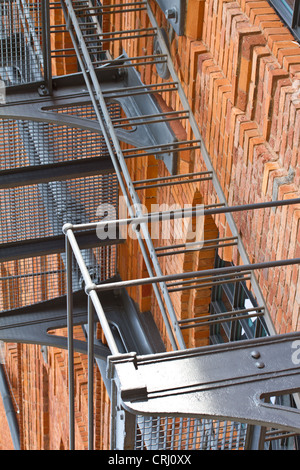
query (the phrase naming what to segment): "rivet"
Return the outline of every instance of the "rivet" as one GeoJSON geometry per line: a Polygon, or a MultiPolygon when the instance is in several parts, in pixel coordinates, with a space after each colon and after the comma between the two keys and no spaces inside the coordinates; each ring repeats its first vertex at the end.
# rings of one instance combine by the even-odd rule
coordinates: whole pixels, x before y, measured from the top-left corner
{"type": "Polygon", "coordinates": [[[171,7],[173,8],[170,8],[165,11],[165,15],[168,20],[173,19],[177,22],[178,20],[178,16],[177,9],[175,7],[171,7]]]}
{"type": "Polygon", "coordinates": [[[259,361],[255,363],[256,367],[259,368],[264,368],[265,366],[266,365],[262,362],[259,361]]]}
{"type": "Polygon", "coordinates": [[[256,359],[257,359],[261,356],[260,355],[259,351],[255,351],[255,350],[251,352],[251,356],[256,359]]]}

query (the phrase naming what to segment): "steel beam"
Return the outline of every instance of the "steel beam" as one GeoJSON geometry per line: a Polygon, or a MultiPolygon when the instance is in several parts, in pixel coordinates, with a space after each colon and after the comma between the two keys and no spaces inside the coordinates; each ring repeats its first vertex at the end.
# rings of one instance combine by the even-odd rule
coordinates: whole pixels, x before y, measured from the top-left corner
{"type": "Polygon", "coordinates": [[[120,392],[123,407],[129,412],[136,415],[191,417],[235,421],[293,431],[300,433],[300,413],[298,409],[279,406],[269,403],[268,397],[300,391],[300,362],[293,360],[294,344],[299,344],[300,332],[203,347],[184,351],[178,351],[147,356],[139,356],[135,354],[109,357],[109,377],[113,378],[120,392]]]}
{"type": "Polygon", "coordinates": [[[114,173],[114,169],[111,160],[107,155],[103,157],[96,157],[88,159],[78,159],[73,161],[59,162],[40,165],[31,165],[29,166],[0,171],[0,189],[14,188],[18,187],[50,182],[51,181],[63,181],[71,179],[105,174],[114,173]]]}

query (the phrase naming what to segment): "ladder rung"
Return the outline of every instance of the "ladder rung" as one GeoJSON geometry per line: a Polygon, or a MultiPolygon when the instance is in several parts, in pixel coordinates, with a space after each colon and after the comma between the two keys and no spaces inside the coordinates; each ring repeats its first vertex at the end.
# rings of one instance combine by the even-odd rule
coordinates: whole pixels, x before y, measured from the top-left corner
{"type": "Polygon", "coordinates": [[[206,251],[214,249],[225,248],[231,246],[236,246],[238,242],[232,242],[230,243],[218,244],[205,246],[200,248],[189,249],[173,251],[173,252],[157,253],[157,257],[170,256],[174,255],[191,253],[199,251],[206,251]]]}
{"type": "Polygon", "coordinates": [[[112,95],[117,94],[117,98],[123,97],[140,95],[145,94],[163,93],[167,92],[176,91],[177,89],[177,82],[169,82],[171,83],[163,84],[148,85],[133,87],[128,87],[109,90],[103,91],[103,95],[112,95]],[[174,85],[174,87],[170,86],[174,85]]]}
{"type": "Polygon", "coordinates": [[[172,179],[171,180],[179,178],[194,176],[207,175],[207,174],[211,175],[213,173],[210,171],[206,171],[202,172],[190,173],[183,174],[173,175],[162,177],[155,178],[143,180],[139,180],[133,181],[133,184],[141,184],[151,182],[156,182],[168,180],[172,179]]]}
{"type": "Polygon", "coordinates": [[[163,117],[171,115],[176,115],[182,113],[189,113],[189,111],[171,111],[169,112],[156,114],[152,114],[146,115],[136,116],[125,118],[118,118],[112,119],[112,122],[124,122],[128,123],[128,121],[133,121],[147,119],[154,117],[153,118],[163,117]]]}
{"type": "Polygon", "coordinates": [[[202,148],[201,147],[199,144],[198,146],[188,147],[176,148],[165,150],[157,150],[153,152],[150,151],[145,153],[139,154],[135,154],[124,156],[125,159],[143,157],[151,155],[159,155],[169,153],[167,154],[172,153],[191,150],[198,149],[202,148]]]}
{"type": "Polygon", "coordinates": [[[103,38],[103,33],[87,35],[83,35],[84,39],[90,39],[94,37],[96,37],[103,42],[109,42],[125,40],[132,39],[144,38],[148,37],[152,37],[156,36],[156,32],[152,33],[148,32],[150,33],[131,35],[133,36],[124,36],[113,38],[103,38]]]}
{"type": "Polygon", "coordinates": [[[148,61],[132,64],[109,65],[105,65],[98,67],[96,66],[99,65],[103,62],[101,61],[95,61],[94,60],[93,65],[95,65],[95,69],[100,69],[113,70],[127,68],[145,66],[154,65],[159,63],[160,64],[164,61],[148,61]]]}
{"type": "Polygon", "coordinates": [[[122,30],[113,31],[105,32],[101,31],[101,36],[111,36],[120,35],[124,34],[124,32],[127,34],[131,33],[148,32],[154,32],[158,31],[154,28],[150,27],[150,28],[131,29],[126,31],[122,30]]]}
{"type": "Polygon", "coordinates": [[[189,116],[182,116],[178,117],[174,117],[162,119],[156,119],[148,120],[141,122],[126,123],[114,126],[115,129],[126,127],[130,126],[131,125],[135,127],[140,126],[153,124],[160,123],[164,123],[177,120],[188,119],[189,116]]]}
{"type": "MultiPolygon", "coordinates": [[[[178,112],[171,112],[169,113],[163,113],[155,115],[148,115],[136,117],[125,118],[117,119],[113,119],[112,122],[123,122],[123,124],[114,125],[114,129],[126,127],[131,125],[137,127],[135,126],[139,126],[157,123],[163,123],[176,120],[189,119],[189,114],[181,116],[178,116],[178,112]],[[172,114],[172,117],[164,117],[172,114]]],[[[186,111],[182,111],[182,113],[189,113],[186,111]]]]}
{"type": "MultiPolygon", "coordinates": [[[[217,324],[226,322],[239,321],[243,319],[248,319],[252,317],[263,316],[263,312],[257,312],[259,313],[255,313],[251,314],[251,313],[244,315],[234,316],[227,318],[213,319],[201,322],[196,322],[195,324],[180,326],[180,330],[194,328],[206,326],[214,324],[217,324]]],[[[214,316],[213,314],[212,317],[214,316]]]]}
{"type": "Polygon", "coordinates": [[[258,313],[262,313],[264,311],[264,307],[262,306],[260,307],[252,307],[247,309],[243,309],[235,310],[227,312],[222,312],[214,314],[210,314],[199,317],[189,318],[181,320],[177,320],[179,325],[184,324],[195,321],[206,320],[208,320],[213,317],[217,318],[220,317],[236,315],[247,313],[256,312],[258,315],[258,313]]]}
{"type": "Polygon", "coordinates": [[[96,6],[94,7],[89,5],[81,7],[75,7],[74,9],[75,13],[76,11],[93,10],[99,10],[110,9],[127,7],[140,6],[144,5],[145,7],[147,4],[147,2],[133,2],[129,3],[123,4],[122,3],[111,5],[106,5],[96,6]]]}
{"type": "MultiPolygon", "coordinates": [[[[189,242],[180,244],[172,245],[170,246],[172,247],[164,246],[155,248],[155,251],[163,251],[167,250],[171,248],[173,249],[178,248],[186,248],[190,246],[196,246],[200,244],[216,243],[221,242],[228,241],[237,240],[237,237],[224,237],[220,238],[212,239],[198,241],[196,242],[189,242]]],[[[186,283],[191,281],[184,281],[186,283]]],[[[182,282],[178,283],[182,285],[182,282]]],[[[209,173],[211,172],[206,172],[209,173]]]]}
{"type": "MultiPolygon", "coordinates": [[[[221,277],[222,280],[227,279],[238,279],[243,280],[244,276],[251,274],[251,271],[245,271],[241,273],[227,274],[223,274],[221,277]]],[[[171,288],[175,286],[181,285],[185,285],[193,283],[198,283],[200,279],[186,279],[188,280],[183,280],[170,283],[166,283],[166,286],[171,288]]],[[[201,278],[201,282],[205,282],[208,281],[212,282],[215,279],[219,280],[219,275],[216,271],[216,274],[211,274],[210,276],[204,277],[201,278]]],[[[207,240],[210,241],[212,240],[207,240]]]]}
{"type": "MultiPolygon", "coordinates": [[[[137,56],[133,57],[124,57],[113,59],[108,59],[96,62],[93,62],[93,64],[97,63],[102,64],[112,64],[115,62],[120,62],[120,65],[123,65],[123,62],[133,61],[150,59],[157,58],[166,58],[166,55],[161,54],[159,55],[137,56]]],[[[133,64],[136,65],[138,64],[133,64]]]]}
{"type": "Polygon", "coordinates": [[[78,17],[88,17],[93,16],[98,14],[105,15],[123,13],[135,12],[144,11],[148,9],[145,7],[143,8],[127,8],[126,10],[122,10],[104,11],[97,11],[93,8],[90,8],[90,10],[95,10],[94,12],[79,14],[75,15],[78,17]]]}
{"type": "MultiPolygon", "coordinates": [[[[153,184],[135,187],[135,190],[154,189],[153,188],[177,185],[183,184],[200,182],[210,180],[212,179],[212,176],[208,176],[206,177],[198,178],[179,181],[172,181],[164,183],[153,184]]],[[[156,255],[159,256],[164,256],[164,254],[160,254],[162,255],[156,255]]]]}
{"type": "MultiPolygon", "coordinates": [[[[202,142],[199,140],[185,140],[187,141],[182,141],[169,143],[156,145],[141,147],[137,149],[126,149],[122,150],[123,154],[129,153],[137,150],[141,151],[148,150],[152,151],[151,150],[155,151],[155,149],[159,149],[166,148],[166,151],[171,151],[170,146],[180,145],[195,144],[193,143],[198,144],[202,142]]],[[[191,148],[198,148],[195,146],[191,146],[191,148]]],[[[180,150],[180,148],[176,148],[175,151],[180,150]]]]}

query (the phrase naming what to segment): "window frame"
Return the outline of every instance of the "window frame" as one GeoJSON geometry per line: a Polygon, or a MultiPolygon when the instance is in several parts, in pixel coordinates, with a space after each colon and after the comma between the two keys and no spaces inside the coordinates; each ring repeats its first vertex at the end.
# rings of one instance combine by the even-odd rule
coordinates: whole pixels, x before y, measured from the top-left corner
{"type": "Polygon", "coordinates": [[[274,8],[281,18],[285,23],[298,41],[300,40],[300,0],[295,0],[294,7],[288,6],[286,0],[269,0],[269,2],[274,8]]]}

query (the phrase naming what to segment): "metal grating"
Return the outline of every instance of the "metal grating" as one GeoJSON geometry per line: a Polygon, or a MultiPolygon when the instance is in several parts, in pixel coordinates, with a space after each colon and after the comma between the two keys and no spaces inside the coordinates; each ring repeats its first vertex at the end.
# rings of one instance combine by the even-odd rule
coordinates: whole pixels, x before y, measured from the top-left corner
{"type": "MultiPolygon", "coordinates": [[[[4,119],[0,121],[0,170],[6,170],[28,166],[64,162],[78,159],[98,157],[104,157],[108,155],[106,146],[102,135],[81,129],[47,123],[42,123],[22,120],[18,121],[10,119],[4,119]]],[[[76,107],[77,116],[92,118],[86,107],[76,107]]],[[[118,115],[118,110],[113,114],[118,115]]]]}
{"type": "Polygon", "coordinates": [[[23,240],[43,238],[62,234],[62,226],[70,220],[76,223],[97,221],[97,208],[102,203],[106,203],[113,213],[109,215],[115,216],[117,212],[118,196],[118,183],[114,174],[94,176],[69,180],[62,182],[58,181],[16,188],[0,190],[0,237],[1,243],[10,243],[23,240]]]}
{"type": "Polygon", "coordinates": [[[185,418],[159,417],[152,417],[138,416],[136,419],[135,444],[135,450],[154,450],[161,449],[177,451],[180,450],[239,450],[244,449],[247,431],[247,425],[240,423],[205,419],[185,418]]]}
{"type": "MultiPolygon", "coordinates": [[[[0,311],[12,310],[31,305],[65,295],[66,293],[66,272],[63,257],[58,254],[43,256],[0,263],[0,311]]],[[[117,250],[116,246],[105,246],[86,251],[93,263],[88,266],[90,270],[97,279],[104,281],[116,275],[117,250]]],[[[81,281],[81,275],[74,262],[73,277],[73,292],[79,289],[81,281]]]]}
{"type": "Polygon", "coordinates": [[[10,86],[33,82],[37,82],[43,80],[43,41],[42,18],[42,0],[22,0],[16,1],[8,0],[0,3],[0,73],[0,78],[4,81],[6,86],[10,86]]]}

